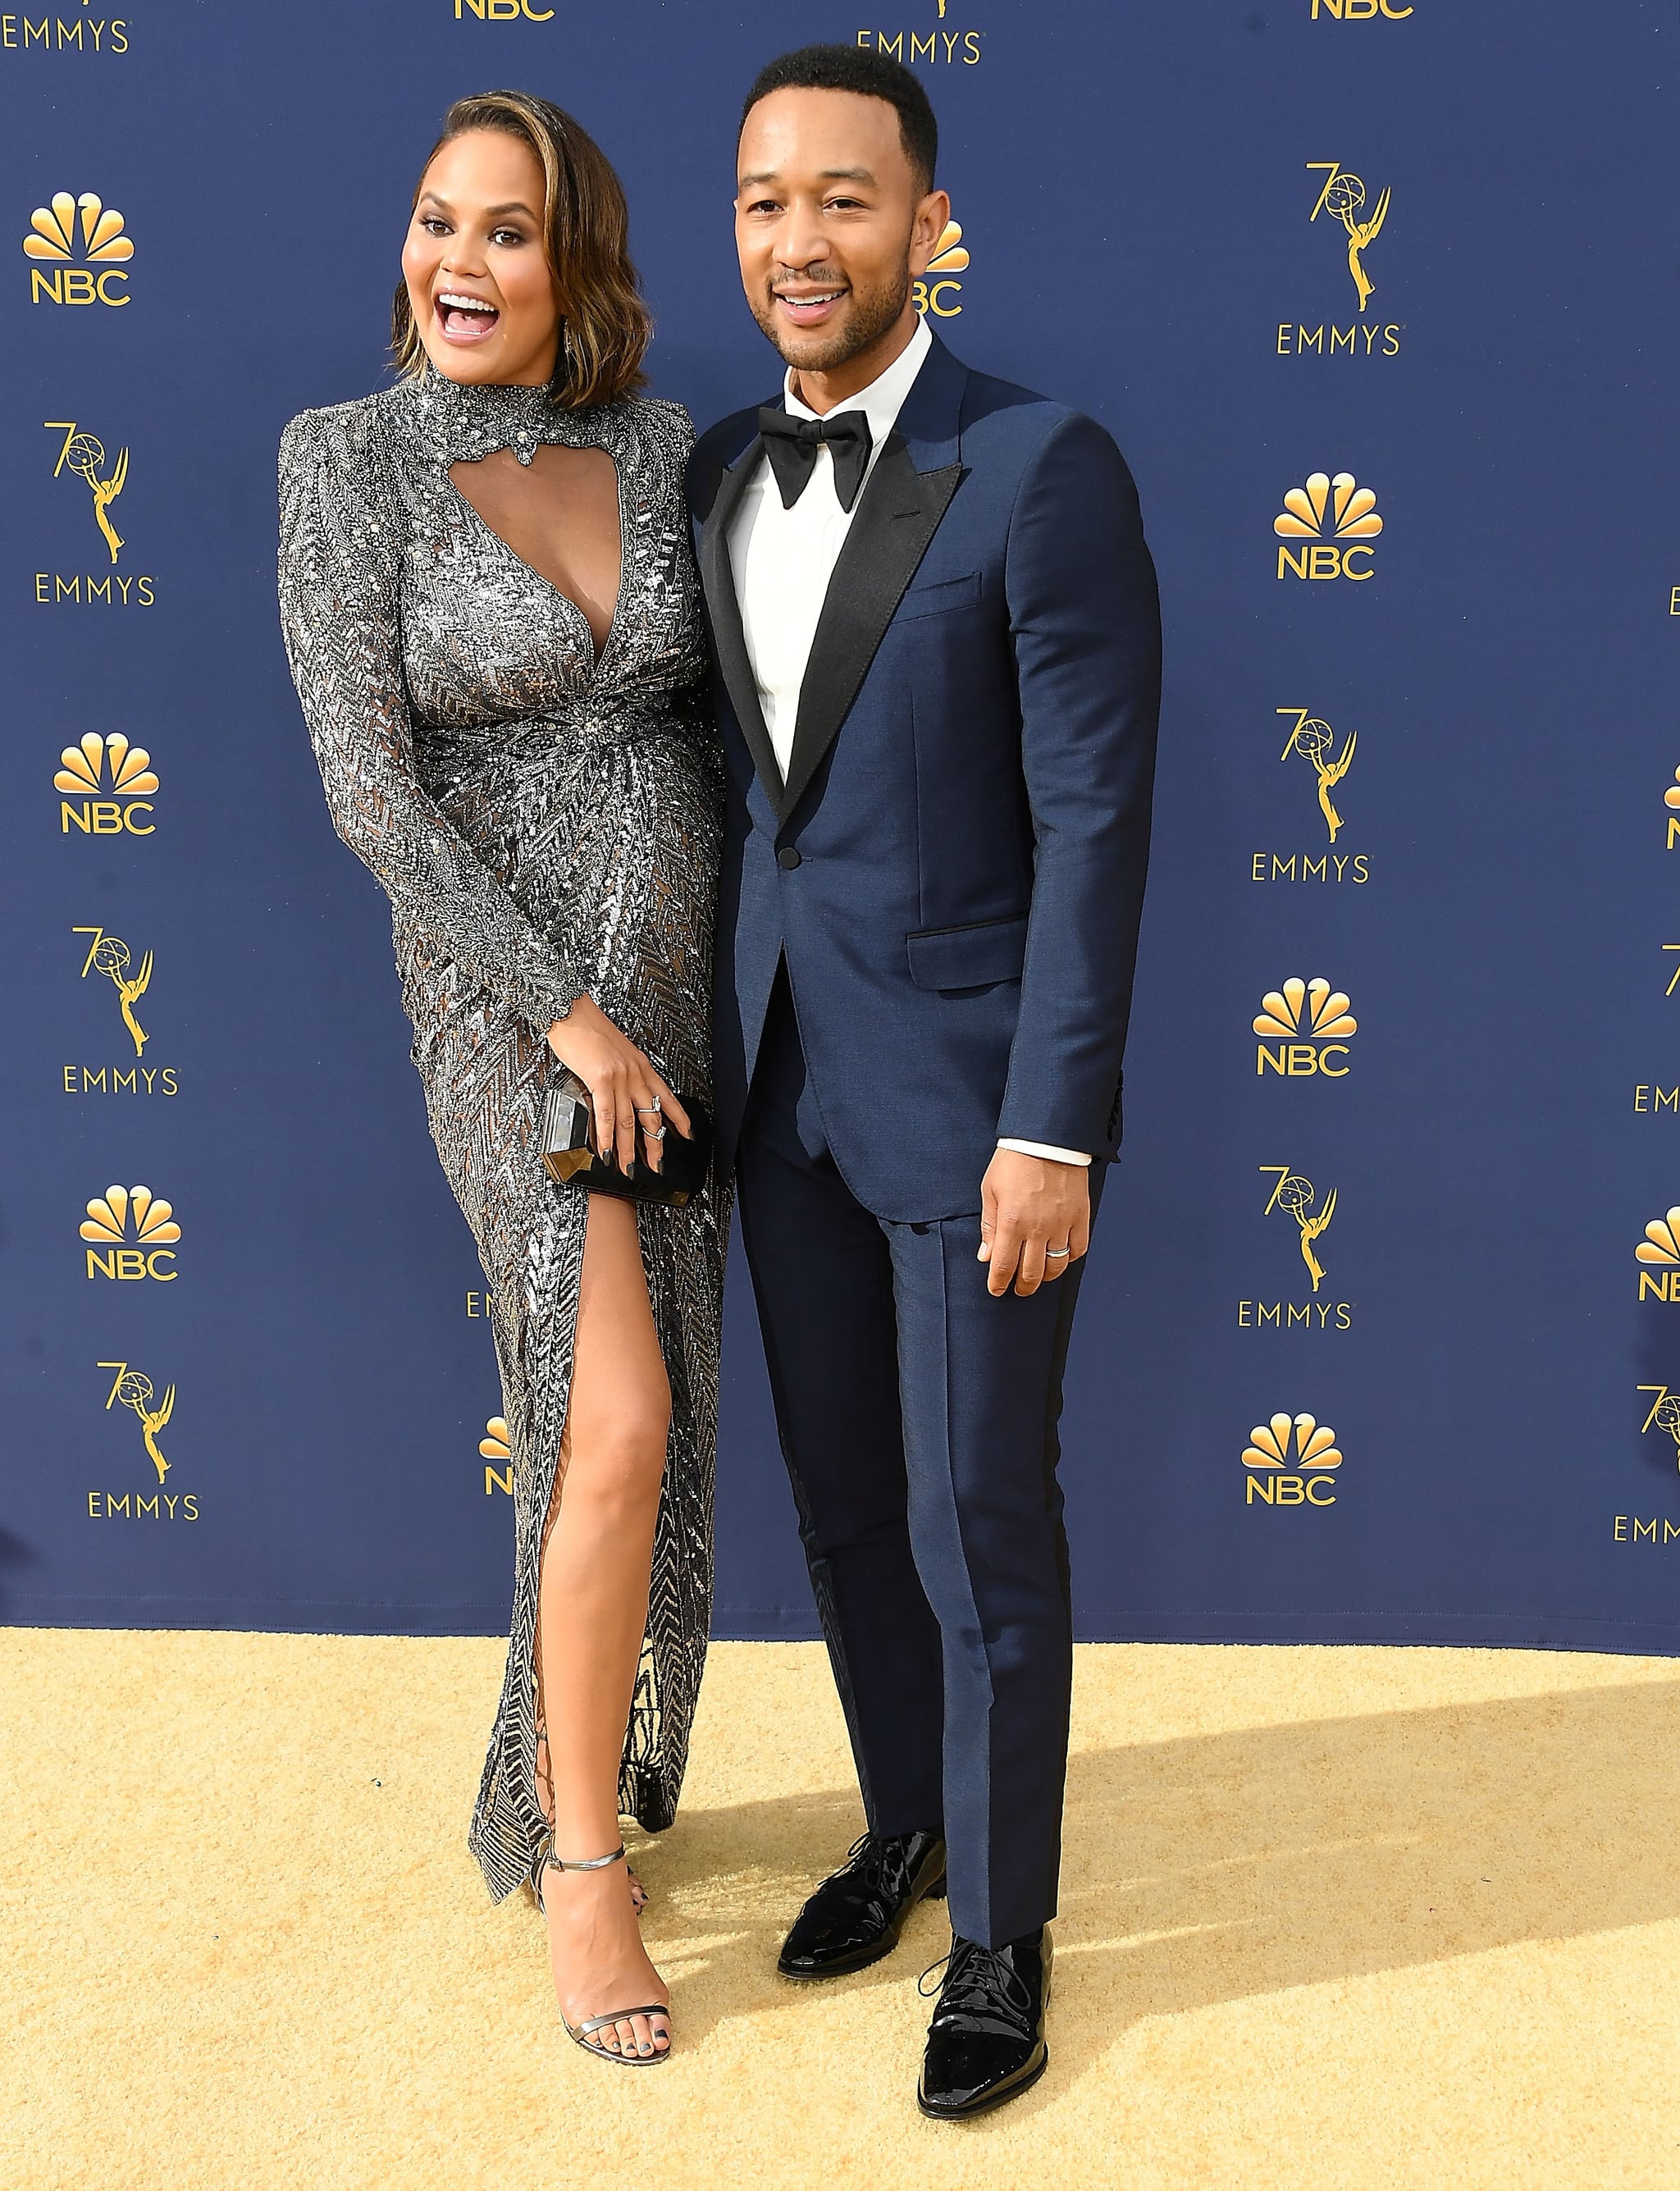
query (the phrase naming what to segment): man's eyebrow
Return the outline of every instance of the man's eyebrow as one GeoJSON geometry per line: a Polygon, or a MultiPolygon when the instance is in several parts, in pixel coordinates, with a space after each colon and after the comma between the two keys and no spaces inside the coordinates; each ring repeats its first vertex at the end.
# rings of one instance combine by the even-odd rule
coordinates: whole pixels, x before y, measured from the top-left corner
{"type": "MultiPolygon", "coordinates": [[[[818,180],[848,180],[873,185],[877,179],[873,172],[862,167],[829,168],[819,172],[818,180]]],[[[761,173],[743,175],[738,178],[738,188],[744,190],[773,183],[779,179],[777,171],[766,171],[761,173]]]]}

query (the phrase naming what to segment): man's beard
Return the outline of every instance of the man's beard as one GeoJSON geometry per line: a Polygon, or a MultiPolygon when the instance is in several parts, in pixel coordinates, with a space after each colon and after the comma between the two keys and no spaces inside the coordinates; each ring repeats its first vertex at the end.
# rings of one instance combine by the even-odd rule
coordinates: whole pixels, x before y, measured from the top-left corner
{"type": "Polygon", "coordinates": [[[791,348],[789,344],[802,342],[800,331],[780,322],[772,297],[753,307],[755,319],[788,365],[798,371],[829,372],[840,367],[877,340],[900,318],[910,295],[910,276],[906,264],[897,282],[868,292],[851,291],[851,310],[839,328],[815,332],[807,340],[813,347],[791,348]]]}

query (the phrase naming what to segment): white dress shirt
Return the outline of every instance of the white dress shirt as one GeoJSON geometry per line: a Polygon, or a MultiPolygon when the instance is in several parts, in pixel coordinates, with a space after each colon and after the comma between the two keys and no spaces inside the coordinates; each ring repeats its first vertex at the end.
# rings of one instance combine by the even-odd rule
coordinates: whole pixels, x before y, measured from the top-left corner
{"type": "MultiPolygon", "coordinates": [[[[932,344],[925,320],[920,320],[909,343],[877,378],[826,415],[856,410],[867,416],[873,443],[863,486],[849,512],[842,508],[835,492],[832,452],[819,445],[813,473],[793,506],[785,509],[767,458],[760,458],[732,523],[728,547],[746,648],[774,757],[785,778],[793,746],[804,675],[833,572],[880,452],[932,344]]],[[[1011,1139],[998,1146],[1062,1162],[1088,1165],[1091,1158],[1085,1153],[1011,1139]]],[[[784,407],[791,417],[812,419],[820,417],[795,396],[791,368],[784,380],[784,407]]]]}

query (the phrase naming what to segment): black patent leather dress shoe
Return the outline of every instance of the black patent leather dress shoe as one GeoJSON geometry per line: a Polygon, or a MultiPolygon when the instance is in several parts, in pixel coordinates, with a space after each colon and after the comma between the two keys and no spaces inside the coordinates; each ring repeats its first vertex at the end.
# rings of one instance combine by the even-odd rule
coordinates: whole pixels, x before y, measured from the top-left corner
{"type": "Polygon", "coordinates": [[[776,1966],[783,1976],[799,1980],[825,1978],[859,1970],[883,1958],[896,1947],[909,1914],[920,1899],[945,1895],[946,1845],[940,1831],[924,1831],[886,1839],[867,1832],[853,1845],[846,1864],[824,1881],[807,1900],[785,1940],[776,1966]]]}
{"type": "Polygon", "coordinates": [[[1049,2064],[1045,2027],[1053,1951],[1047,1927],[994,1950],[959,1937],[954,1939],[928,2036],[917,2101],[923,2114],[939,2120],[963,2120],[1004,2104],[1037,2081],[1049,2064]]]}

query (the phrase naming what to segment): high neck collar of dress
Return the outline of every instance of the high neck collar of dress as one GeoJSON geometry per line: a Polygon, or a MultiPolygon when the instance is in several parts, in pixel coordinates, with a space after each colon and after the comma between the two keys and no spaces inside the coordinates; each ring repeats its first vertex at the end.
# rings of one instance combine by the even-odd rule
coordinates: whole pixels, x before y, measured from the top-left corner
{"type": "Polygon", "coordinates": [[[468,384],[452,380],[428,361],[422,375],[412,384],[424,430],[441,444],[445,462],[476,461],[502,447],[509,448],[521,465],[529,467],[538,447],[547,442],[578,440],[580,415],[558,401],[553,385],[468,384]]]}

